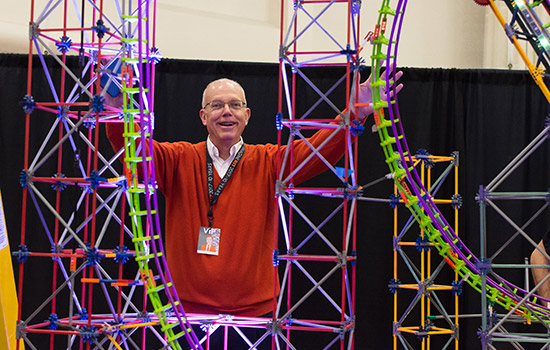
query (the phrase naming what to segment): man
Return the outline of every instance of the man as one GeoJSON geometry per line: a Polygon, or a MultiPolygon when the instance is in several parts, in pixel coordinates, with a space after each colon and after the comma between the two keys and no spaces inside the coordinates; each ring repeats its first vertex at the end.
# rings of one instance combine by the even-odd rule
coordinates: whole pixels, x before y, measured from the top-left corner
{"type": "MultiPolygon", "coordinates": [[[[212,82],[205,88],[199,117],[210,135],[206,141],[195,144],[184,142],[167,143],[153,142],[156,180],[166,199],[166,258],[180,299],[186,312],[246,316],[261,316],[272,312],[274,270],[272,264],[277,206],[275,195],[277,145],[245,145],[241,136],[251,116],[251,111],[247,106],[244,89],[235,81],[223,78],[212,82]],[[218,255],[202,254],[197,251],[199,237],[212,230],[218,234],[218,255]]],[[[341,132],[320,150],[324,157],[332,163],[336,163],[343,154],[345,132],[341,132]]],[[[325,171],[327,165],[317,159],[312,161],[293,178],[296,184],[325,171]]],[[[107,134],[115,150],[123,147],[122,124],[107,124],[107,134]]],[[[312,152],[302,140],[294,143],[294,163],[299,164],[312,152]]],[[[359,87],[358,101],[368,103],[372,101],[370,78],[359,87]]],[[[319,146],[334,130],[320,130],[308,140],[314,146],[319,146]]],[[[358,109],[359,120],[364,120],[372,111],[372,107],[367,105],[358,109]]],[[[396,81],[402,75],[398,71],[396,81]]],[[[402,89],[400,84],[395,91],[402,89]]]]}
{"type": "Polygon", "coordinates": [[[201,245],[200,250],[202,252],[212,253],[216,253],[216,246],[213,241],[213,236],[211,235],[207,235],[206,238],[206,243],[201,245]]]}

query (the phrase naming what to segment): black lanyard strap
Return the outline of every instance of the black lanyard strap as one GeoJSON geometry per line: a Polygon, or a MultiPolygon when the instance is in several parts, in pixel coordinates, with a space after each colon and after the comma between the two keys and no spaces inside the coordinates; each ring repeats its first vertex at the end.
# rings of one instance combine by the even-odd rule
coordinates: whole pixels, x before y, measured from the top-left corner
{"type": "Polygon", "coordinates": [[[245,145],[243,144],[238,151],[234,159],[231,163],[226,173],[214,191],[214,171],[213,162],[207,147],[206,152],[206,161],[207,181],[209,200],[209,209],[208,214],[209,227],[212,227],[213,217],[213,206],[217,201],[223,190],[227,184],[233,173],[235,169],[239,163],[244,153],[245,149],[245,145]]]}

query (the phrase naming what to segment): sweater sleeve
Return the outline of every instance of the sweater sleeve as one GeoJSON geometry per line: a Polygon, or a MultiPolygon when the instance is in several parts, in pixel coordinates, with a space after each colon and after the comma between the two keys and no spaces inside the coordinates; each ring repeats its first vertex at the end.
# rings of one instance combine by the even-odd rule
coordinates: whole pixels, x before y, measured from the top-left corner
{"type": "MultiPolygon", "coordinates": [[[[189,159],[181,156],[195,154],[193,147],[189,143],[185,142],[172,143],[168,142],[159,142],[152,140],[153,150],[153,156],[155,167],[154,169],[149,169],[151,175],[152,170],[155,172],[155,180],[161,192],[166,193],[165,190],[171,187],[175,178],[179,176],[176,170],[179,162],[185,162],[189,159]]],[[[124,123],[106,123],[106,134],[115,152],[124,147],[124,123]]],[[[137,167],[139,177],[143,179],[143,170],[141,166],[137,167]]],[[[119,161],[124,162],[124,156],[121,156],[119,161]]],[[[140,130],[136,124],[136,131],[140,130]]]]}
{"type": "MultiPolygon", "coordinates": [[[[124,123],[106,123],[106,134],[115,152],[119,150],[124,147],[124,139],[123,135],[124,129],[124,123]]],[[[120,160],[123,161],[123,159],[120,160]]]]}

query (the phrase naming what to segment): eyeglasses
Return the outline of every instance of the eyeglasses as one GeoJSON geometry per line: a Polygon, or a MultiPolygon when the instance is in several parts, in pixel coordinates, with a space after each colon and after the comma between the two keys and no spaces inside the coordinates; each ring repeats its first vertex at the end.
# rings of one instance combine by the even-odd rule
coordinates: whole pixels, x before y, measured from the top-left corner
{"type": "Polygon", "coordinates": [[[228,102],[218,101],[220,100],[215,100],[206,104],[203,108],[207,109],[208,105],[211,109],[216,111],[224,108],[226,104],[228,105],[230,109],[235,110],[235,111],[240,110],[246,106],[246,103],[242,101],[238,100],[233,100],[228,102]]]}

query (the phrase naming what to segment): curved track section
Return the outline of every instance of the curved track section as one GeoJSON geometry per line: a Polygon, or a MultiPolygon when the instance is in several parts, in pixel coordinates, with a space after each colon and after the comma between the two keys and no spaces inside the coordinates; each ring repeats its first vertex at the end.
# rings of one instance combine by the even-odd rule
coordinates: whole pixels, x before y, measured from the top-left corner
{"type": "MultiPolygon", "coordinates": [[[[428,191],[424,188],[414,165],[404,132],[398,105],[397,96],[387,101],[382,99],[381,91],[394,89],[392,78],[396,70],[389,69],[381,73],[382,64],[386,67],[396,66],[396,62],[400,33],[408,0],[399,0],[392,8],[390,0],[384,0],[379,12],[378,23],[372,40],[373,46],[372,58],[373,76],[373,101],[375,109],[375,122],[385,157],[402,199],[439,253],[462,279],[458,283],[466,282],[477,291],[486,293],[489,300],[529,320],[547,321],[550,315],[548,310],[529,300],[533,294],[503,279],[491,270],[491,262],[477,257],[466,247],[440,212],[428,191]]],[[[484,193],[482,188],[479,195],[482,202],[484,193]]]]}

